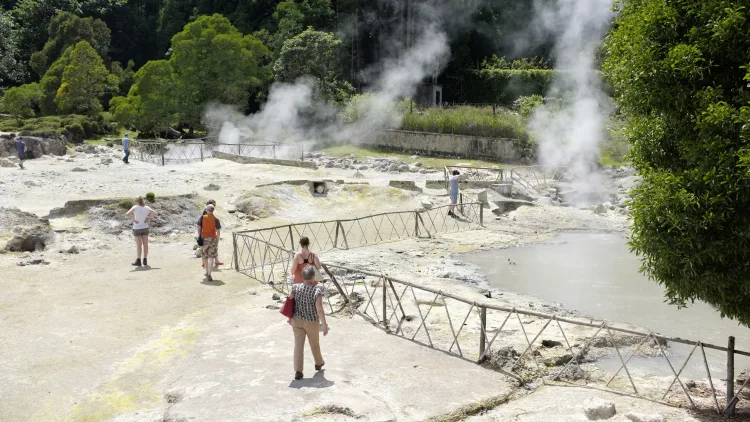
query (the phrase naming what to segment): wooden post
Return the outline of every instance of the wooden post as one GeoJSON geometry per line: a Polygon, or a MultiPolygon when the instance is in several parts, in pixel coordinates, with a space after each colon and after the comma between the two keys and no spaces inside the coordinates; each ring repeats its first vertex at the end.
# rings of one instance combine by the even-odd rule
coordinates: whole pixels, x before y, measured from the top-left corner
{"type": "Polygon", "coordinates": [[[486,343],[486,330],[487,326],[486,319],[487,314],[486,313],[486,308],[482,305],[480,313],[481,328],[480,333],[481,337],[480,338],[479,355],[482,356],[485,352],[486,346],[485,341],[486,343]]]}
{"type": "Polygon", "coordinates": [[[383,317],[382,316],[383,321],[383,325],[386,330],[389,330],[387,315],[387,281],[385,277],[381,275],[381,280],[383,285],[382,287],[383,301],[382,305],[383,317]]]}
{"type": "Polygon", "coordinates": [[[345,232],[343,228],[343,226],[340,221],[337,220],[337,234],[339,229],[341,231],[341,235],[343,239],[344,243],[344,249],[348,250],[349,248],[348,243],[345,232]]]}
{"type": "Polygon", "coordinates": [[[735,378],[734,373],[734,359],[735,341],[735,337],[731,336],[728,338],[727,355],[727,372],[726,376],[727,381],[726,404],[725,414],[734,414],[736,402],[732,400],[735,396],[734,391],[734,382],[735,378]]]}
{"type": "Polygon", "coordinates": [[[334,248],[338,248],[339,227],[339,222],[337,221],[336,220],[336,225],[334,241],[334,248]]]}
{"type": "Polygon", "coordinates": [[[232,233],[233,239],[233,256],[234,266],[236,271],[239,272],[238,257],[237,235],[236,233],[232,233]]]}
{"type": "Polygon", "coordinates": [[[479,207],[479,220],[480,226],[483,226],[483,213],[484,215],[483,208],[484,210],[483,205],[484,204],[480,204],[479,207]]]}
{"type": "Polygon", "coordinates": [[[419,212],[415,212],[415,237],[419,237],[420,236],[419,229],[419,212]]]}
{"type": "Polygon", "coordinates": [[[402,318],[405,318],[406,315],[396,290],[391,280],[387,280],[388,283],[394,295],[396,301],[402,313],[402,318]]]}
{"type": "Polygon", "coordinates": [[[200,156],[201,162],[204,161],[203,150],[203,144],[200,144],[200,156]]]}
{"type": "Polygon", "coordinates": [[[165,164],[165,159],[163,150],[161,154],[161,158],[162,166],[166,165],[165,164]]]}
{"type": "MultiPolygon", "coordinates": [[[[288,228],[289,228],[290,244],[291,245],[290,250],[294,251],[295,249],[294,239],[293,236],[292,225],[289,225],[288,228]]],[[[335,248],[335,245],[334,246],[335,248]]]]}

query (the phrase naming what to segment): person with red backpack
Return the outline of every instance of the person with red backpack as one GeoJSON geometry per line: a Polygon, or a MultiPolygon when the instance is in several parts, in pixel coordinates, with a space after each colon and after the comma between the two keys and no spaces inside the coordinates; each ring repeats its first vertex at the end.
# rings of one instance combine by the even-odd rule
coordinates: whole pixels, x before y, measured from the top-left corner
{"type": "Polygon", "coordinates": [[[316,271],[316,276],[313,285],[317,285],[320,280],[320,274],[321,264],[317,255],[309,250],[310,241],[308,237],[303,237],[299,239],[300,249],[296,254],[291,264],[289,272],[293,279],[293,284],[303,283],[302,271],[305,267],[312,266],[316,271]]]}

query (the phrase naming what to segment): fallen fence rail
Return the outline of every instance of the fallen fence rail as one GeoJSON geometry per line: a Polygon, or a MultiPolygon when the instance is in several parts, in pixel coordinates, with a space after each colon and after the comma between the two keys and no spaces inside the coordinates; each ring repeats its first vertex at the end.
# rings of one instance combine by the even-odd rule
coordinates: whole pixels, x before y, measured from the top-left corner
{"type": "MultiPolygon", "coordinates": [[[[133,140],[131,145],[132,152],[131,157],[137,160],[159,165],[178,164],[183,164],[203,161],[213,156],[213,152],[219,152],[244,157],[275,159],[281,147],[279,143],[275,142],[229,144],[196,140],[173,142],[154,140],[133,140]]],[[[303,151],[300,149],[300,159],[303,151]]]]}

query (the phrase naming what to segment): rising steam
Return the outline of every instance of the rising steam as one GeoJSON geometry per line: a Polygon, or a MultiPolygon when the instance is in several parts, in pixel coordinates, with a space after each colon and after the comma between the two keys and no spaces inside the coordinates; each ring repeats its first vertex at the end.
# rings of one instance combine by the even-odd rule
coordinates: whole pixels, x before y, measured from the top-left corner
{"type": "Polygon", "coordinates": [[[535,17],[532,28],[535,36],[543,38],[554,37],[553,59],[555,68],[562,71],[552,84],[547,96],[563,99],[560,103],[537,107],[531,117],[529,127],[534,132],[539,143],[539,156],[542,164],[553,166],[568,166],[568,174],[573,180],[573,188],[582,193],[598,191],[604,179],[596,170],[599,146],[605,135],[605,123],[613,108],[611,101],[603,91],[601,76],[595,71],[595,58],[596,52],[613,17],[612,0],[555,0],[535,2],[535,17]]]}

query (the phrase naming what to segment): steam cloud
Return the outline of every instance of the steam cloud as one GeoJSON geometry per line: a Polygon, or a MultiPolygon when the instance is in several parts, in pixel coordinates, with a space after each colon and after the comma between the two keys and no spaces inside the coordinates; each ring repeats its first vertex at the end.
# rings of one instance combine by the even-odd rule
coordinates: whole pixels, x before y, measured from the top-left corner
{"type": "Polygon", "coordinates": [[[599,144],[604,137],[606,120],[613,110],[611,101],[602,90],[602,80],[595,70],[595,54],[613,17],[612,0],[548,0],[535,2],[534,36],[544,38],[551,36],[555,41],[553,52],[554,67],[562,71],[552,84],[548,96],[562,99],[562,109],[557,109],[559,105],[550,104],[536,108],[530,119],[529,127],[535,134],[539,143],[539,156],[542,164],[553,166],[568,166],[568,174],[573,180],[573,188],[582,193],[597,192],[604,182],[604,177],[596,171],[596,164],[599,153],[599,144]]]}
{"type": "MultiPolygon", "coordinates": [[[[400,31],[382,35],[387,56],[364,73],[374,75],[367,94],[353,106],[360,118],[347,125],[335,117],[339,110],[314,98],[313,81],[303,78],[292,84],[275,83],[270,87],[268,99],[259,112],[248,116],[242,116],[235,109],[225,106],[209,106],[203,117],[222,143],[248,143],[256,141],[275,141],[287,145],[288,155],[299,157],[299,145],[309,151],[309,146],[320,140],[328,140],[350,143],[358,143],[375,135],[378,130],[399,127],[401,116],[393,111],[396,104],[402,99],[412,96],[426,77],[441,70],[449,57],[449,38],[445,28],[448,21],[453,29],[466,23],[480,1],[472,0],[456,6],[445,0],[434,0],[413,4],[414,11],[413,34],[409,45],[405,45],[400,31]]],[[[384,6],[394,0],[381,0],[384,6]]],[[[389,7],[399,7],[397,2],[389,7]]]]}

